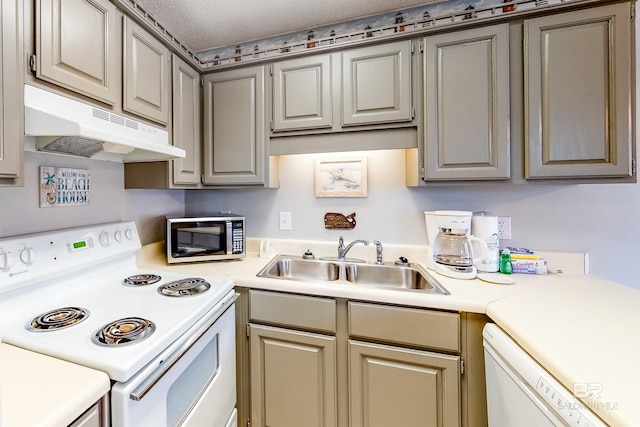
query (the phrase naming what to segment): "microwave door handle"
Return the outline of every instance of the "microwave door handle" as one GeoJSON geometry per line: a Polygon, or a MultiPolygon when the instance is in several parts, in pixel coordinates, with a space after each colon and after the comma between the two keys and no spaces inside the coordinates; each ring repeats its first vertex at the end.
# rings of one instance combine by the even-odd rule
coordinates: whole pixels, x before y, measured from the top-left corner
{"type": "Polygon", "coordinates": [[[226,254],[230,256],[233,252],[233,243],[232,239],[233,237],[232,222],[230,221],[226,221],[226,254]]]}

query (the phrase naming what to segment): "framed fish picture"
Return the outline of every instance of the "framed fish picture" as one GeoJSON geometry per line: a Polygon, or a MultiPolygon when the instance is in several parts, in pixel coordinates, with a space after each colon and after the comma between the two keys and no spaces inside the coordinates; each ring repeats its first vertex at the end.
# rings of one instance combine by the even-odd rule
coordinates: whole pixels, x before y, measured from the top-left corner
{"type": "Polygon", "coordinates": [[[317,159],[315,170],[315,197],[367,197],[367,157],[358,157],[356,158],[347,158],[317,159]]]}

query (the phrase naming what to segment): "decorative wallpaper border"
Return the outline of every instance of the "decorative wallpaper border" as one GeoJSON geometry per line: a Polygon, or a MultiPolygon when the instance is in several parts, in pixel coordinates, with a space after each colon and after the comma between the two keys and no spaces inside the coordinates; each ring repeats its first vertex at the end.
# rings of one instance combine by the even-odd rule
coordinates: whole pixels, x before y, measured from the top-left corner
{"type": "Polygon", "coordinates": [[[427,0],[423,6],[321,27],[251,42],[203,51],[195,53],[203,69],[208,69],[281,56],[329,45],[340,44],[371,38],[383,38],[404,33],[457,24],[469,20],[481,20],[506,14],[550,7],[550,6],[578,2],[583,0],[427,0]]]}
{"type": "Polygon", "coordinates": [[[272,58],[283,57],[324,46],[353,43],[371,38],[381,39],[396,37],[401,33],[428,31],[430,28],[464,24],[465,21],[480,21],[507,14],[522,14],[529,11],[546,9],[571,3],[587,2],[592,0],[425,0],[422,6],[392,12],[385,14],[339,23],[240,44],[196,52],[192,51],[170,32],[148,12],[134,0],[110,0],[115,4],[147,24],[148,28],[170,45],[186,60],[204,71],[272,58]]]}

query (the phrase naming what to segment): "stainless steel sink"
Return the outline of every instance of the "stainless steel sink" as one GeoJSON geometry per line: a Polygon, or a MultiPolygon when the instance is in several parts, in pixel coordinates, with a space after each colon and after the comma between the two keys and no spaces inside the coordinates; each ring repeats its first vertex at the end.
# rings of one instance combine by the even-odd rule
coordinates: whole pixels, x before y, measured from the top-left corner
{"type": "Polygon", "coordinates": [[[418,265],[410,264],[408,266],[392,265],[360,264],[350,264],[345,266],[345,278],[348,283],[359,285],[369,285],[389,287],[407,290],[418,290],[435,293],[450,294],[447,290],[438,283],[436,279],[418,265]]]}
{"type": "Polygon", "coordinates": [[[284,255],[277,255],[256,275],[260,277],[304,281],[317,281],[337,283],[349,285],[380,287],[409,291],[416,291],[436,294],[449,295],[448,291],[427,271],[419,265],[415,264],[398,265],[392,264],[386,264],[382,265],[320,260],[308,260],[298,256],[284,255]]]}
{"type": "Polygon", "coordinates": [[[339,265],[331,262],[318,261],[286,256],[278,256],[265,267],[258,275],[260,277],[285,278],[299,280],[308,280],[335,281],[339,279],[339,265]]]}

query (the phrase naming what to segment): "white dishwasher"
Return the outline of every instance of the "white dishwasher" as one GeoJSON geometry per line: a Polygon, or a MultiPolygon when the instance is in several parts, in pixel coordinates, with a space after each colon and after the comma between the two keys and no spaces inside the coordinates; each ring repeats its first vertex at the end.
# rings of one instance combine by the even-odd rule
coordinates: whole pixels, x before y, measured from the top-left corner
{"type": "Polygon", "coordinates": [[[553,377],[495,324],[487,324],[483,331],[488,414],[489,427],[544,427],[551,426],[596,427],[607,426],[583,403],[553,377]]]}

